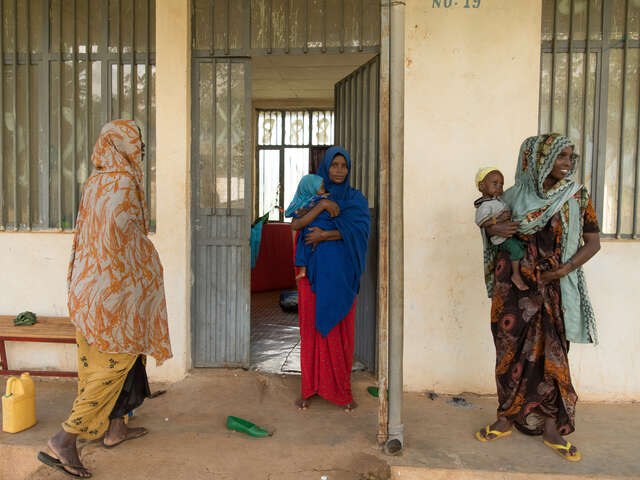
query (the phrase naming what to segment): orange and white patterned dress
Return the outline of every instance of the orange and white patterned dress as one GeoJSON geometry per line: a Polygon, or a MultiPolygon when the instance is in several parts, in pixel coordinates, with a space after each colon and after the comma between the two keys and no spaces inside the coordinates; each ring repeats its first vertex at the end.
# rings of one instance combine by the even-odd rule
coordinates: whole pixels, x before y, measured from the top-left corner
{"type": "Polygon", "coordinates": [[[104,126],[97,141],[91,160],[95,168],[85,183],[78,215],[68,275],[68,305],[71,322],[79,329],[89,345],[101,352],[112,353],[145,354],[154,357],[158,365],[172,357],[168,326],[162,267],[157,251],[148,237],[148,219],[142,187],[143,175],[142,166],[143,146],[137,125],[132,120],[115,120],[104,126]]]}

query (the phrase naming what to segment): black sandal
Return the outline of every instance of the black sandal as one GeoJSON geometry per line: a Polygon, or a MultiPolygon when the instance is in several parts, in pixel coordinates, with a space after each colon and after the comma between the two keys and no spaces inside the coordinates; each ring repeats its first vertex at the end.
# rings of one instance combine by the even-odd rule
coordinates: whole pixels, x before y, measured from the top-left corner
{"type": "Polygon", "coordinates": [[[63,464],[60,460],[45,453],[41,451],[37,456],[38,460],[48,466],[60,471],[65,474],[73,478],[91,478],[92,474],[83,465],[79,465],[63,464]],[[86,476],[74,473],[68,470],[67,471],[67,467],[72,468],[87,474],[86,476]]]}

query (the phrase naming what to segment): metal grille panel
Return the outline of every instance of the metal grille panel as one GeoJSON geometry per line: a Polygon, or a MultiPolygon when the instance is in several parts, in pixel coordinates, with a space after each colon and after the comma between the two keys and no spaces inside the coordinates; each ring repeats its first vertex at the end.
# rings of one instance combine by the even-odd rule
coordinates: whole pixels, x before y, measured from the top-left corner
{"type": "Polygon", "coordinates": [[[575,141],[582,159],[576,178],[590,189],[604,236],[619,238],[639,238],[640,223],[640,4],[633,0],[543,0],[539,132],[555,131],[565,134],[575,141]]]}
{"type": "Polygon", "coordinates": [[[155,41],[155,0],[0,0],[0,11],[3,27],[0,33],[0,109],[4,119],[0,132],[0,229],[17,230],[70,229],[74,227],[82,186],[91,171],[90,155],[103,123],[116,118],[134,119],[140,126],[146,146],[145,167],[145,186],[153,230],[155,221],[155,151],[154,119],[155,41]]]}
{"type": "Polygon", "coordinates": [[[355,359],[363,363],[368,370],[376,371],[378,260],[378,218],[379,112],[379,55],[335,85],[335,132],[336,143],[343,146],[349,151],[352,163],[351,182],[354,187],[359,189],[368,198],[371,218],[371,230],[366,262],[366,270],[361,279],[360,290],[357,300],[355,326],[355,359]]]}

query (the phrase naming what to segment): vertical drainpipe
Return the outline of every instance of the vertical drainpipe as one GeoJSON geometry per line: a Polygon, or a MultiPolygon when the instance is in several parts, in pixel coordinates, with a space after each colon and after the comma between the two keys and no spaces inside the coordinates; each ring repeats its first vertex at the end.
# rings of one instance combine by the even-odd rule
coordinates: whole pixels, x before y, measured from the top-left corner
{"type": "Polygon", "coordinates": [[[401,452],[404,444],[402,417],[403,365],[404,266],[403,201],[404,133],[404,36],[405,1],[391,1],[390,16],[390,220],[389,271],[390,275],[389,296],[389,413],[388,438],[385,449],[388,454],[397,454],[401,452]]]}
{"type": "Polygon", "coordinates": [[[378,244],[379,253],[378,272],[378,384],[379,388],[377,442],[380,447],[384,447],[388,437],[388,353],[389,337],[388,333],[389,317],[388,303],[389,293],[389,146],[389,9],[389,3],[381,3],[381,36],[379,86],[379,99],[380,105],[379,122],[379,210],[378,225],[379,229],[378,244]]]}

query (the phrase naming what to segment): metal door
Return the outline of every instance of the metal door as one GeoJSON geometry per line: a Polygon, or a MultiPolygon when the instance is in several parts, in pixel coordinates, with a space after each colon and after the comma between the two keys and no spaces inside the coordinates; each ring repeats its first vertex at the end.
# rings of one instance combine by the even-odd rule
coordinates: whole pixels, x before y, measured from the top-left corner
{"type": "Polygon", "coordinates": [[[250,249],[249,244],[251,195],[250,188],[251,103],[250,60],[233,58],[203,58],[193,60],[192,79],[192,270],[193,274],[192,297],[192,357],[194,367],[249,366],[250,324],[250,249]]]}
{"type": "Polygon", "coordinates": [[[350,154],[352,163],[351,183],[368,198],[371,217],[371,230],[366,262],[366,269],[362,278],[356,308],[355,331],[355,347],[354,358],[371,371],[376,371],[376,350],[378,267],[378,202],[379,116],[379,57],[378,55],[336,84],[334,92],[335,112],[335,135],[336,143],[345,147],[350,154]]]}

